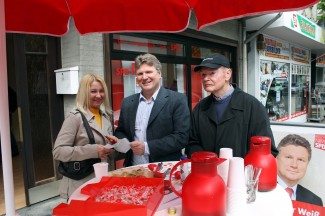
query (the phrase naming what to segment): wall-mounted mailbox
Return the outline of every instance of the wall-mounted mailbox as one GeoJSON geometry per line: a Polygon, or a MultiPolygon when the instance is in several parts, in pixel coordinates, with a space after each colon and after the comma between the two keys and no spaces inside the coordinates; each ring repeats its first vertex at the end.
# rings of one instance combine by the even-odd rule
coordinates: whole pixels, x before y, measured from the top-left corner
{"type": "Polygon", "coordinates": [[[57,94],[77,94],[78,89],[79,85],[78,72],[78,66],[74,66],[76,67],[65,68],[59,69],[54,71],[56,76],[56,86],[57,94]]]}

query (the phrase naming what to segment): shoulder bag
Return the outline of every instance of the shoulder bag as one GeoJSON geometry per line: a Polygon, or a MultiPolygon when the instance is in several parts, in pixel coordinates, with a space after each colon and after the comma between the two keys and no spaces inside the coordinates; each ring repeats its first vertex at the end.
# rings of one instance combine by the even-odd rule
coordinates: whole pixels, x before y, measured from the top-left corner
{"type": "MultiPolygon", "coordinates": [[[[59,163],[58,170],[60,174],[69,178],[76,180],[80,180],[86,177],[92,173],[94,172],[93,164],[100,162],[102,160],[99,158],[90,158],[92,159],[88,159],[80,161],[74,161],[64,162],[60,161],[59,163]]],[[[83,122],[85,128],[89,139],[90,144],[95,144],[94,136],[90,127],[87,120],[81,111],[79,111],[81,115],[83,122]]]]}

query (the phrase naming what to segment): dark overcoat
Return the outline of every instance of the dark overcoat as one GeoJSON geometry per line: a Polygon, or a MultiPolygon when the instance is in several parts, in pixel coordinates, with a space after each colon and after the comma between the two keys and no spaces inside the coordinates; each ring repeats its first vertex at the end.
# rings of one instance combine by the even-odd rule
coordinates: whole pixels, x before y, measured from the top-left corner
{"type": "Polygon", "coordinates": [[[190,140],[186,150],[187,155],[190,157],[192,153],[205,150],[214,152],[219,155],[220,148],[233,148],[233,156],[244,158],[248,152],[250,147],[250,138],[257,135],[270,137],[272,142],[272,154],[276,156],[278,152],[274,144],[274,140],[270,125],[269,119],[267,115],[265,107],[254,97],[244,92],[234,85],[233,85],[235,89],[229,104],[224,113],[221,119],[217,119],[216,111],[213,100],[215,100],[212,94],[199,102],[193,110],[191,118],[191,125],[190,140]]]}

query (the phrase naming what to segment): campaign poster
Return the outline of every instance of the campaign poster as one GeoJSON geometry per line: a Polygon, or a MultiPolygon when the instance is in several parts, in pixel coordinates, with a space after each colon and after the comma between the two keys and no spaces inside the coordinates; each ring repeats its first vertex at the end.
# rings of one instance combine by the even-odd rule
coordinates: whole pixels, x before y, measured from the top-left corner
{"type": "MultiPolygon", "coordinates": [[[[325,199],[325,173],[324,169],[325,161],[325,132],[324,128],[303,127],[295,126],[291,126],[271,125],[275,141],[276,147],[282,139],[289,134],[295,134],[299,135],[303,137],[310,143],[311,147],[311,158],[309,162],[305,176],[301,179],[298,183],[312,192],[322,199],[323,205],[324,207],[325,199]]],[[[317,216],[317,214],[311,214],[309,215],[317,216]]],[[[310,212],[314,210],[311,207],[310,212]]],[[[303,212],[300,208],[300,213],[303,212]]],[[[306,212],[309,210],[305,208],[306,212]]],[[[313,206],[311,205],[305,205],[308,206],[313,206]]]]}

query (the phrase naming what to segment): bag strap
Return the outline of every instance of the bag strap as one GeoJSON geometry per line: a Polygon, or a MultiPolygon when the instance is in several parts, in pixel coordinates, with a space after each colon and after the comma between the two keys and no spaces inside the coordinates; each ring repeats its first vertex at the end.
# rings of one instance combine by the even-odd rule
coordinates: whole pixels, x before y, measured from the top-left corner
{"type": "Polygon", "coordinates": [[[87,134],[88,135],[90,144],[95,144],[95,141],[94,136],[91,129],[89,124],[83,113],[79,110],[80,113],[83,121],[84,126],[86,130],[87,134]]]}

